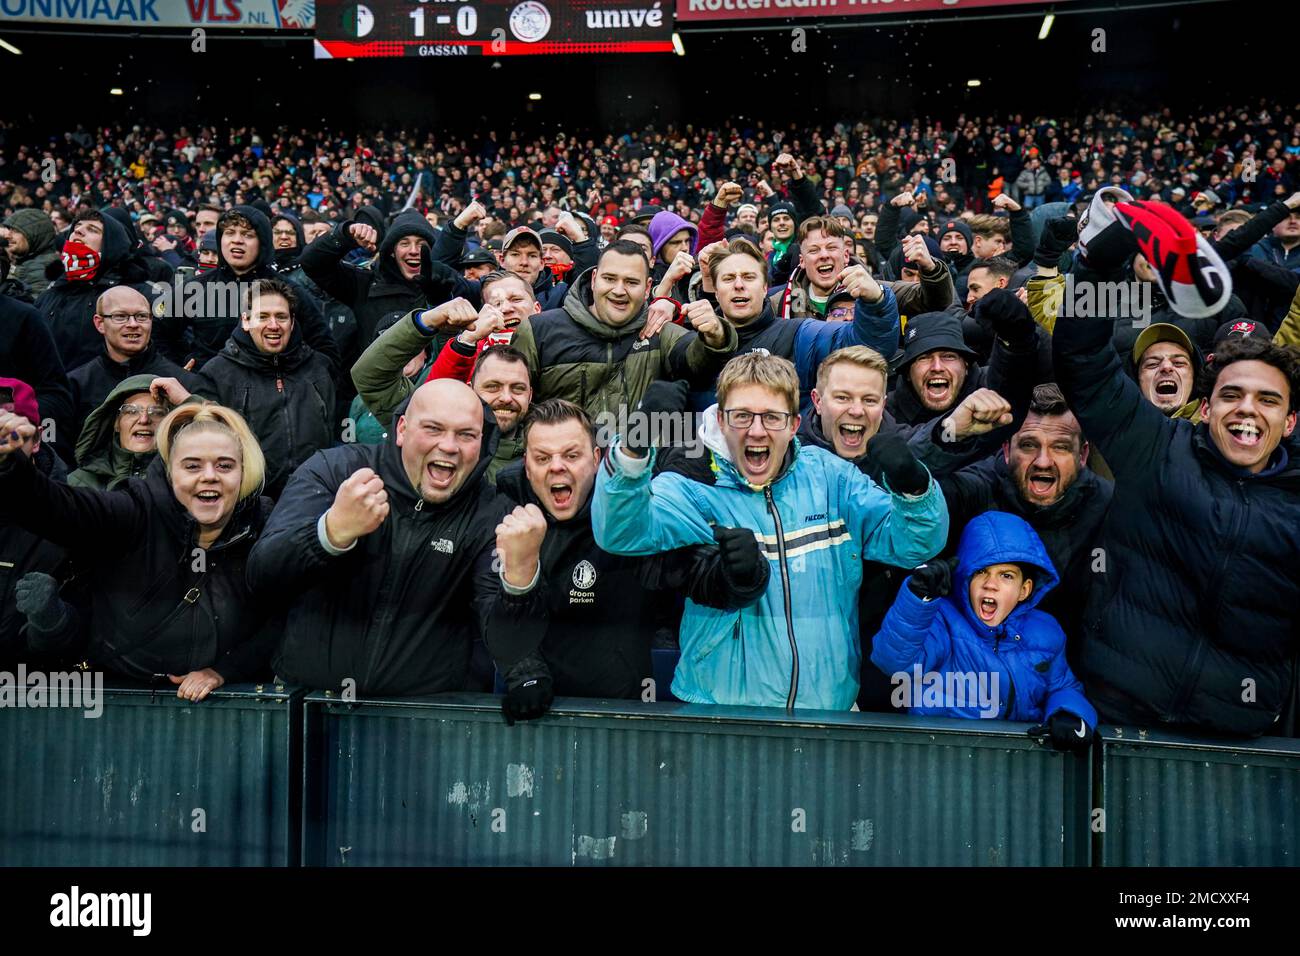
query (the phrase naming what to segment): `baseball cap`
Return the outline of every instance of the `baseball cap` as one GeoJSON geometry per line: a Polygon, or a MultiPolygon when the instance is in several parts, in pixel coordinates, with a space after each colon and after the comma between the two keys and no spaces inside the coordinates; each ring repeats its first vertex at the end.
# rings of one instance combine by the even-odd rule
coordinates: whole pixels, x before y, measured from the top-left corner
{"type": "Polygon", "coordinates": [[[1140,363],[1142,355],[1152,346],[1162,342],[1169,342],[1175,344],[1184,349],[1191,358],[1196,358],[1196,351],[1189,336],[1180,327],[1167,323],[1156,323],[1149,326],[1140,333],[1134,344],[1132,352],[1132,358],[1135,365],[1140,363]]]}
{"type": "Polygon", "coordinates": [[[1217,329],[1212,342],[1216,348],[1223,342],[1231,337],[1243,338],[1254,337],[1270,338],[1266,327],[1262,324],[1248,319],[1240,319],[1234,321],[1226,322],[1217,329]]]}
{"type": "Polygon", "coordinates": [[[23,417],[33,424],[39,426],[41,421],[38,402],[33,388],[24,381],[18,379],[0,377],[0,391],[8,391],[12,396],[11,400],[13,413],[23,417]]]}
{"type": "Polygon", "coordinates": [[[498,263],[495,255],[487,248],[480,247],[468,251],[463,254],[459,262],[459,267],[464,268],[476,265],[491,265],[496,268],[498,263]]]}
{"type": "Polygon", "coordinates": [[[614,215],[608,215],[601,218],[600,223],[601,226],[610,226],[616,228],[620,225],[619,220],[614,215]]]}
{"type": "Polygon", "coordinates": [[[540,249],[542,245],[542,240],[538,232],[527,226],[519,226],[507,233],[502,243],[502,251],[508,251],[518,240],[526,238],[531,239],[540,249]]]}

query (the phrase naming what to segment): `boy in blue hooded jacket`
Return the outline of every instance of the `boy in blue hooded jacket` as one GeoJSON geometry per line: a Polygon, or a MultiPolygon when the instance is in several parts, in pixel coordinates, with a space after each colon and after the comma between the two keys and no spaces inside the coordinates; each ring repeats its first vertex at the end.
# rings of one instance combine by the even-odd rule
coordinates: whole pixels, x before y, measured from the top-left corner
{"type": "Polygon", "coordinates": [[[1065,658],[1065,634],[1054,619],[1034,606],[1060,581],[1045,548],[1031,526],[1017,515],[990,511],[973,519],[962,533],[955,562],[940,561],[921,566],[908,578],[874,640],[871,660],[895,683],[894,702],[912,713],[956,717],[991,717],[1039,723],[1029,734],[1049,737],[1057,750],[1087,750],[1098,718],[1065,658]]]}

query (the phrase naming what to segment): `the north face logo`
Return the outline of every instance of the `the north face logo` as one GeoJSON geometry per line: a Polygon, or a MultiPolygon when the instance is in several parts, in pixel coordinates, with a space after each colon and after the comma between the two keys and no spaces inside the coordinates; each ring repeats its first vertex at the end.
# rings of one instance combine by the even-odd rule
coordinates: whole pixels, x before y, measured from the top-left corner
{"type": "Polygon", "coordinates": [[[431,547],[435,550],[441,553],[450,554],[454,554],[454,542],[449,539],[442,538],[431,542],[431,547]]]}
{"type": "Polygon", "coordinates": [[[594,585],[596,578],[596,571],[593,565],[587,560],[583,560],[576,565],[573,572],[572,580],[575,587],[582,590],[588,590],[594,585]]]}
{"type": "Polygon", "coordinates": [[[760,347],[752,350],[753,353],[765,356],[770,356],[771,352],[765,348],[760,347]]]}
{"type": "Polygon", "coordinates": [[[634,352],[642,350],[650,346],[649,340],[645,339],[638,339],[633,345],[631,351],[634,352]]]}

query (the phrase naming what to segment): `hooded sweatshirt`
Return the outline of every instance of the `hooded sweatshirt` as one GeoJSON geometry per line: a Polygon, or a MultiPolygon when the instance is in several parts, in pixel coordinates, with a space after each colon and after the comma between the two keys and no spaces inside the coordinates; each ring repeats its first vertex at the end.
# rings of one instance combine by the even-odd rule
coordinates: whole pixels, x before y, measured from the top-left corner
{"type": "Polygon", "coordinates": [[[15,211],[4,222],[5,226],[22,234],[26,240],[29,249],[23,256],[14,261],[11,274],[26,284],[33,295],[40,295],[48,288],[50,281],[45,274],[45,267],[59,258],[59,251],[56,247],[54,226],[48,215],[39,209],[26,208],[15,211]]]}
{"type": "Polygon", "coordinates": [[[1064,633],[1052,617],[1035,607],[1060,580],[1039,538],[1022,518],[1002,512],[990,512],[972,519],[962,536],[949,595],[923,601],[905,583],[873,641],[872,660],[883,673],[895,675],[899,692],[896,702],[914,714],[966,718],[989,718],[1041,722],[1062,709],[1083,719],[1090,729],[1097,726],[1097,715],[1066,661],[1064,633]],[[977,571],[1002,563],[1016,564],[1033,582],[1032,592],[995,627],[982,622],[970,604],[970,581],[977,571]]]}
{"type": "Polygon", "coordinates": [[[128,396],[148,391],[155,376],[150,374],[128,376],[117,384],[98,407],[89,414],[81,430],[76,449],[78,469],[69,475],[68,482],[72,486],[114,490],[129,478],[142,477],[150,464],[157,456],[156,448],[147,452],[133,452],[122,448],[118,433],[118,410],[128,396]]]}
{"type": "MultiPolygon", "coordinates": [[[[123,282],[125,278],[120,271],[131,253],[131,241],[119,223],[109,215],[102,218],[103,233],[100,260],[92,276],[84,280],[71,280],[65,274],[54,280],[34,304],[48,322],[65,369],[74,369],[97,357],[103,348],[102,337],[92,324],[96,301],[104,291],[123,282]]],[[[135,288],[148,298],[152,292],[146,284],[135,284],[135,288]]]]}

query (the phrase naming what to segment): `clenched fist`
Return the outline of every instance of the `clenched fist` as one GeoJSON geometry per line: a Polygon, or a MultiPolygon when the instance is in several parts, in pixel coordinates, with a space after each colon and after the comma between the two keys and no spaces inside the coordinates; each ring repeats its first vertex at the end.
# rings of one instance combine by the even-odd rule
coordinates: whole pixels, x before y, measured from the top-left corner
{"type": "Polygon", "coordinates": [[[910,234],[903,239],[901,244],[905,260],[909,261],[914,264],[923,272],[929,272],[934,269],[935,263],[923,236],[919,234],[910,234]]]}
{"type": "Polygon", "coordinates": [[[726,331],[720,319],[709,302],[704,300],[697,300],[686,305],[683,309],[683,317],[706,344],[714,348],[721,348],[726,342],[727,338],[726,331]]]}
{"type": "Polygon", "coordinates": [[[547,530],[546,518],[540,508],[532,503],[517,507],[503,518],[496,528],[497,555],[500,565],[502,578],[514,588],[528,587],[537,571],[540,549],[547,530]]]}
{"type": "Polygon", "coordinates": [[[683,278],[690,275],[695,270],[695,260],[688,252],[682,251],[677,253],[666,271],[665,278],[670,284],[674,284],[683,278]]]}
{"type": "Polygon", "coordinates": [[[737,183],[727,180],[719,185],[716,195],[712,201],[717,206],[725,209],[737,203],[743,195],[743,188],[737,183]]]}
{"type": "Polygon", "coordinates": [[[429,329],[440,328],[447,325],[459,328],[470,328],[479,320],[479,314],[467,300],[458,296],[432,309],[426,310],[420,315],[421,322],[429,329]]]}
{"type": "Polygon", "coordinates": [[[339,487],[333,504],[326,513],[325,528],[327,537],[332,545],[341,550],[349,548],[355,541],[377,530],[389,514],[388,496],[381,478],[371,468],[363,467],[352,474],[339,487]]]}
{"type": "Polygon", "coordinates": [[[1017,202],[1010,196],[1004,193],[995,197],[992,204],[996,209],[1008,211],[1008,213],[1018,211],[1022,208],[1020,203],[1017,202]]]}
{"type": "Polygon", "coordinates": [[[22,416],[0,410],[0,460],[12,452],[21,448],[23,444],[33,438],[36,434],[36,426],[22,416]]]}
{"type": "Polygon", "coordinates": [[[884,294],[880,286],[864,265],[850,265],[843,270],[840,277],[840,283],[845,290],[855,297],[870,302],[879,301],[884,294]]]}
{"type": "Polygon", "coordinates": [[[585,241],[588,237],[585,225],[570,212],[566,211],[561,213],[556,224],[556,231],[565,236],[575,243],[585,241]]]}
{"type": "Polygon", "coordinates": [[[467,345],[474,345],[494,332],[503,330],[506,326],[505,318],[498,308],[490,304],[485,304],[479,312],[476,321],[459,336],[460,341],[467,345]]]}
{"type": "Polygon", "coordinates": [[[973,392],[957,406],[941,425],[942,441],[955,444],[969,437],[983,434],[1011,423],[1013,419],[1012,409],[1008,401],[992,389],[980,388],[973,392]]]}
{"type": "Polygon", "coordinates": [[[353,223],[347,231],[357,245],[369,252],[375,252],[377,248],[378,234],[374,227],[363,223],[353,223]]]}
{"type": "Polygon", "coordinates": [[[481,203],[476,200],[469,204],[454,218],[454,224],[458,229],[468,230],[475,222],[487,216],[487,210],[481,203]]]}

